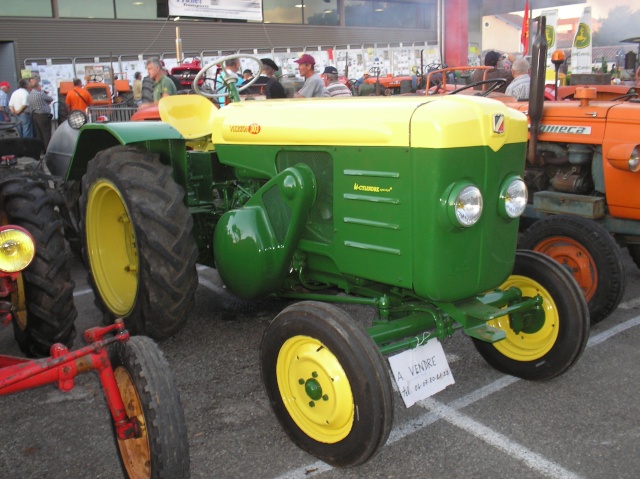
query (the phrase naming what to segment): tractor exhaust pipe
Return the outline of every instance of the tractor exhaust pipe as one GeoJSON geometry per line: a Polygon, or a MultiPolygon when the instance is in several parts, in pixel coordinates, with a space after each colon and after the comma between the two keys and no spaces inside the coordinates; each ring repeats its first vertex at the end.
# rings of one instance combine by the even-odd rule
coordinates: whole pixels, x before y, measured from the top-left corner
{"type": "Polygon", "coordinates": [[[529,103],[530,132],[529,146],[527,156],[527,161],[532,165],[537,165],[537,157],[536,153],[538,138],[538,131],[543,112],[544,94],[546,71],[546,58],[548,49],[548,45],[546,37],[546,17],[540,16],[538,19],[538,26],[536,36],[532,45],[531,74],[530,94],[529,103]]]}

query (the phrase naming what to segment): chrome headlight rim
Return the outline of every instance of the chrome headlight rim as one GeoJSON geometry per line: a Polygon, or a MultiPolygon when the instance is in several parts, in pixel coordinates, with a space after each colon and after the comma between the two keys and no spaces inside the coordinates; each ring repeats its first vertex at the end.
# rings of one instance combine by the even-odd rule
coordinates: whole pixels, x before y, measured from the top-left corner
{"type": "Polygon", "coordinates": [[[629,170],[634,173],[640,171],[640,147],[636,146],[632,151],[628,161],[629,170]]]}
{"type": "Polygon", "coordinates": [[[448,196],[447,207],[448,218],[452,225],[461,228],[467,228],[476,224],[480,219],[482,215],[483,205],[483,200],[481,190],[475,185],[469,182],[465,182],[454,185],[448,196]]]}
{"type": "Polygon", "coordinates": [[[500,188],[499,207],[499,214],[504,218],[511,220],[519,218],[525,212],[528,200],[528,191],[524,180],[519,176],[510,176],[504,180],[500,188]]]}
{"type": "Polygon", "coordinates": [[[21,271],[29,266],[35,256],[35,241],[29,232],[20,227],[12,225],[0,227],[0,272],[7,273],[15,273],[21,271]]]}
{"type": "Polygon", "coordinates": [[[79,110],[72,110],[67,117],[67,122],[71,128],[76,129],[80,129],[83,125],[87,123],[87,115],[83,111],[79,110]]]}

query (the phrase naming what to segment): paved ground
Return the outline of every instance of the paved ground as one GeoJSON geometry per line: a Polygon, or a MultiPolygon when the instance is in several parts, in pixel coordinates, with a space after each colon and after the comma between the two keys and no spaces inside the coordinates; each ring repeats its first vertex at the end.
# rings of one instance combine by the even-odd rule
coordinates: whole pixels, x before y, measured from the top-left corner
{"type": "MultiPolygon", "coordinates": [[[[282,303],[243,303],[227,295],[212,270],[201,270],[195,310],[184,331],[161,345],[177,377],[189,431],[192,478],[307,478],[536,478],[540,477],[633,478],[640,476],[640,456],[636,453],[640,432],[639,400],[640,392],[640,294],[640,273],[625,252],[628,285],[623,304],[610,318],[592,328],[589,346],[579,362],[570,372],[550,382],[532,383],[505,376],[491,369],[474,349],[469,339],[460,334],[442,342],[457,384],[407,410],[395,392],[395,420],[390,439],[373,460],[357,469],[333,470],[297,448],[284,433],[270,410],[259,375],[259,342],[267,323],[282,309],[282,303]]],[[[0,479],[46,478],[117,478],[120,471],[106,406],[96,375],[79,376],[77,388],[65,395],[52,386],[0,398],[0,479]]],[[[81,266],[75,263],[76,299],[79,312],[78,330],[97,325],[99,318],[81,266]]],[[[18,355],[10,327],[0,331],[0,352],[18,355]]],[[[362,321],[369,314],[365,307],[348,310],[362,321]]]]}

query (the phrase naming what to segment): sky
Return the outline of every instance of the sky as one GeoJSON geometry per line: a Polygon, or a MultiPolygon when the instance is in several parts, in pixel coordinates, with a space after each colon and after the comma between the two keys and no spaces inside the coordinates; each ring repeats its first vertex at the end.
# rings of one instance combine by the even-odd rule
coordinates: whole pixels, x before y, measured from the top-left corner
{"type": "MultiPolygon", "coordinates": [[[[609,10],[618,6],[628,6],[633,11],[639,10],[640,6],[637,0],[587,0],[587,2],[583,4],[578,4],[559,7],[559,18],[571,18],[580,17],[585,6],[592,6],[592,18],[598,19],[607,17],[609,10]]],[[[541,11],[534,8],[533,12],[533,16],[536,16],[541,11]]],[[[530,5],[535,7],[535,0],[530,0],[530,5]]]]}

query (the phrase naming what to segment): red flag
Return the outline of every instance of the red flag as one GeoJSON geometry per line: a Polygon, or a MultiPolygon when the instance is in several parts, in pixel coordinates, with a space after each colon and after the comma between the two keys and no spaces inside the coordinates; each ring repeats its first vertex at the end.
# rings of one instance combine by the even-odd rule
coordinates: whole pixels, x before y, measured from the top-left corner
{"type": "Polygon", "coordinates": [[[529,47],[529,2],[530,1],[526,0],[523,20],[521,34],[521,42],[523,46],[523,55],[527,55],[529,47]]]}

